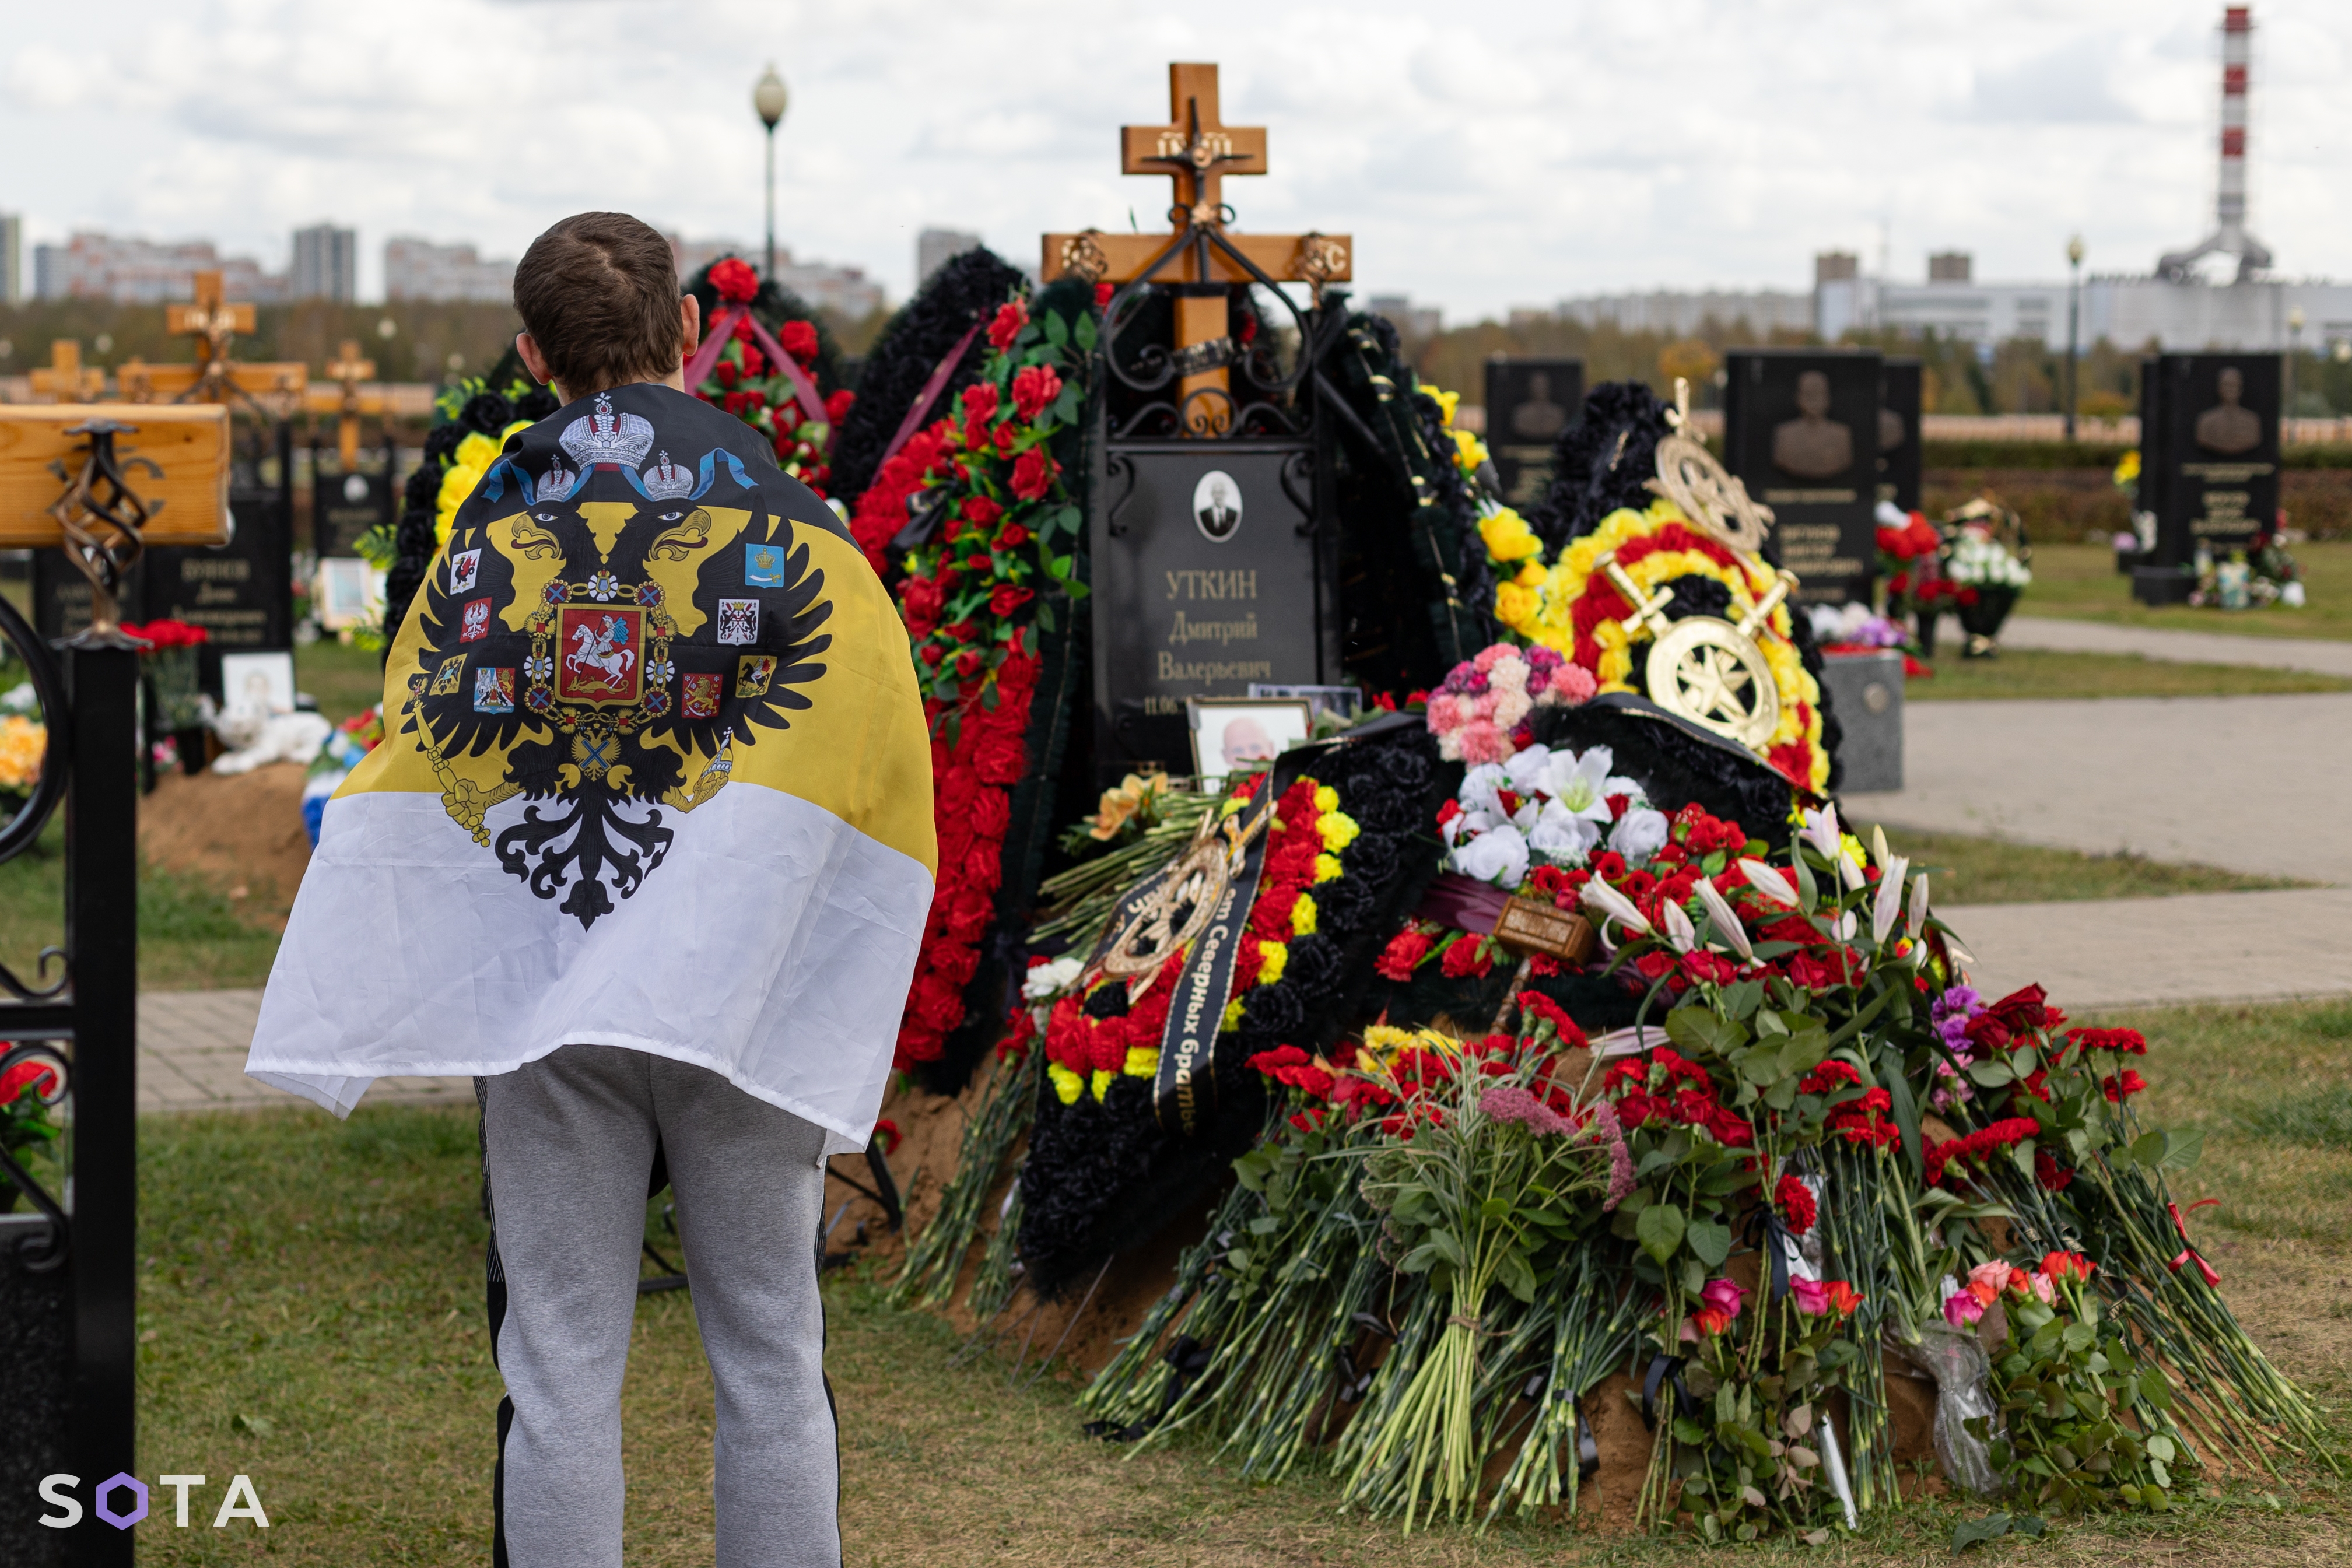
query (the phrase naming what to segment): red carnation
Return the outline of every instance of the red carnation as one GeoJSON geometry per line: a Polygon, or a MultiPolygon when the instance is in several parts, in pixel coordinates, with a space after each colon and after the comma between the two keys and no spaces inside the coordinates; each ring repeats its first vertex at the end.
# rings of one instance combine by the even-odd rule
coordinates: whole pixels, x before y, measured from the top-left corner
{"type": "Polygon", "coordinates": [[[1492,972],[1494,958],[1482,951],[1486,944],[1481,939],[1465,934],[1448,946],[1441,960],[1442,971],[1447,978],[1458,979],[1473,976],[1483,978],[1492,972]]]}
{"type": "MultiPolygon", "coordinates": [[[[982,781],[998,786],[1008,786],[1019,780],[1025,769],[1026,753],[1020,727],[1025,727],[1025,714],[1021,716],[1022,726],[1010,734],[991,732],[982,737],[974,751],[974,767],[982,781]]],[[[1003,714],[1006,711],[1001,704],[997,714],[1003,714]]]]}
{"type": "Polygon", "coordinates": [[[992,593],[989,603],[991,612],[1000,617],[1009,616],[1034,596],[1032,590],[1008,583],[998,586],[992,593]]]}
{"type": "Polygon", "coordinates": [[[804,366],[812,362],[819,352],[819,339],[815,329],[809,321],[795,319],[784,323],[776,335],[779,343],[785,352],[804,366]]]}
{"type": "Polygon", "coordinates": [[[2117,1103],[2147,1089],[2146,1081],[2136,1070],[2125,1069],[2119,1077],[2110,1076],[2103,1080],[2103,1087],[2106,1099],[2117,1103]]]}
{"type": "Polygon", "coordinates": [[[1059,396],[1063,384],[1060,377],[1052,368],[1045,366],[1030,366],[1017,372],[1012,383],[1013,399],[1016,409],[1024,421],[1034,423],[1044,410],[1059,396]]]}
{"type": "Polygon", "coordinates": [[[1016,299],[1007,302],[998,310],[988,330],[987,337],[992,347],[1000,351],[1008,350],[1027,322],[1028,315],[1022,302],[1016,299]]]}
{"type": "Polygon", "coordinates": [[[709,280],[723,300],[732,303],[747,303],[756,296],[760,283],[758,275],[749,264],[739,258],[730,256],[713,264],[709,274],[709,280]]]}
{"type": "Polygon", "coordinates": [[[1416,928],[1409,928],[1391,940],[1376,962],[1377,972],[1384,978],[1400,983],[1409,981],[1415,967],[1427,953],[1432,945],[1432,938],[1416,928]]]}
{"type": "Polygon", "coordinates": [[[1042,449],[1033,448],[1021,455],[1014,464],[1010,486],[1015,496],[1024,500],[1034,501],[1044,498],[1050,486],[1057,467],[1042,449]]]}
{"type": "Polygon", "coordinates": [[[1774,1199],[1790,1234],[1801,1238],[1812,1228],[1817,1216],[1817,1204],[1809,1186],[1795,1176],[1788,1175],[1780,1178],[1775,1188],[1774,1199]]]}

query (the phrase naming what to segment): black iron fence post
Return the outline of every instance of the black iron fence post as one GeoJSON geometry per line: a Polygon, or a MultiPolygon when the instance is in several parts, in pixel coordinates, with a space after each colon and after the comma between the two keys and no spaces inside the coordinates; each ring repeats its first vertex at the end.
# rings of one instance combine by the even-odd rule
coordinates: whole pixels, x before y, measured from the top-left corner
{"type": "MultiPolygon", "coordinates": [[[[71,773],[66,802],[68,948],[75,1009],[72,1236],[76,1359],[69,1454],[86,1501],[107,1477],[134,1470],[136,1197],[137,689],[140,656],[128,645],[68,645],[63,660],[73,716],[71,773]]],[[[70,1561],[96,1568],[130,1568],[134,1532],[109,1525],[89,1507],[75,1533],[70,1561]]]]}

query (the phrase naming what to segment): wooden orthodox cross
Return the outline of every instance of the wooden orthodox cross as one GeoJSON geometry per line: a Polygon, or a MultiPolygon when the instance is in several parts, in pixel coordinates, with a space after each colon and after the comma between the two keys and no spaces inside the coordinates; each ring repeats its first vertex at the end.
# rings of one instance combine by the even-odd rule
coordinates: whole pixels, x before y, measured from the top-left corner
{"type": "Polygon", "coordinates": [[[1178,405],[1202,389],[1229,390],[1226,285],[1255,282],[1251,272],[1204,237],[1214,233],[1273,280],[1308,282],[1318,298],[1325,284],[1351,279],[1351,236],[1341,235],[1257,235],[1230,231],[1221,181],[1230,175],[1264,175],[1268,170],[1265,129],[1225,126],[1221,120],[1216,64],[1175,63],[1170,66],[1171,121],[1163,126],[1126,126],[1121,131],[1122,173],[1170,175],[1174,186],[1171,233],[1119,235],[1096,230],[1044,235],[1041,277],[1049,282],[1067,275],[1118,285],[1142,277],[1181,235],[1194,235],[1202,242],[1186,246],[1152,275],[1152,282],[1210,287],[1177,292],[1174,351],[1184,370],[1178,405]]]}
{"type": "Polygon", "coordinates": [[[338,444],[341,470],[348,475],[356,469],[361,417],[363,413],[382,413],[382,396],[362,399],[359,383],[377,373],[375,362],[360,357],[357,340],[343,340],[338,360],[324,366],[326,373],[341,384],[339,434],[338,444]]]}
{"type": "Polygon", "coordinates": [[[253,334],[257,319],[251,303],[225,301],[222,272],[208,269],[194,273],[194,303],[167,305],[167,330],[194,339],[196,361],[194,365],[149,365],[135,360],[120,368],[118,374],[126,401],[149,402],[160,397],[174,402],[227,402],[236,399],[301,393],[308,382],[308,367],[299,363],[238,363],[228,357],[234,336],[253,334]]]}
{"type": "Polygon", "coordinates": [[[97,367],[83,368],[80,360],[80,346],[78,340],[59,340],[53,341],[50,366],[32,369],[28,380],[35,393],[59,403],[79,403],[96,401],[104,388],[104,371],[97,367]]]}

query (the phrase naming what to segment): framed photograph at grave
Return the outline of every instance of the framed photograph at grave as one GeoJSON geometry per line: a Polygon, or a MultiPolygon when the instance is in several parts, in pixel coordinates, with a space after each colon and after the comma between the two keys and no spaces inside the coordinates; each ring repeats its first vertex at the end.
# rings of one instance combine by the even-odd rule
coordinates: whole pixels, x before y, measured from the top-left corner
{"type": "Polygon", "coordinates": [[[1734,350],[1727,357],[1724,466],[1775,514],[1768,553],[1799,577],[1797,603],[1869,603],[1875,567],[1875,525],[1883,361],[1875,351],[1813,350],[1734,350]]]}
{"type": "Polygon", "coordinates": [[[385,574],[362,558],[331,556],[320,559],[312,592],[313,613],[322,630],[334,632],[382,620],[385,574]]]}
{"type": "Polygon", "coordinates": [[[1206,784],[1222,785],[1231,773],[1268,768],[1284,751],[1306,742],[1311,732],[1310,705],[1305,700],[1193,699],[1186,701],[1186,718],[1191,736],[1194,774],[1206,784]]]}
{"type": "Polygon", "coordinates": [[[1308,704],[1311,717],[1318,719],[1328,713],[1345,722],[1352,722],[1361,711],[1364,703],[1360,688],[1348,685],[1291,685],[1251,683],[1247,695],[1255,700],[1303,700],[1308,704]]]}
{"type": "Polygon", "coordinates": [[[1583,361],[1579,359],[1495,355],[1485,365],[1485,440],[1499,477],[1504,503],[1522,509],[1541,500],[1551,482],[1555,442],[1578,416],[1583,398],[1583,361]]]}
{"type": "Polygon", "coordinates": [[[257,714],[264,717],[295,711],[295,678],[291,652],[227,653],[221,657],[222,709],[225,714],[257,714]]]}

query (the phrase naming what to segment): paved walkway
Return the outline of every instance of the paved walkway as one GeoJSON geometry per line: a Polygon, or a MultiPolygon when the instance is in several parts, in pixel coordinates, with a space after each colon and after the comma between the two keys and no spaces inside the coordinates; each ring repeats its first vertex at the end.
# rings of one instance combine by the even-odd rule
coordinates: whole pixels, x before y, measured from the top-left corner
{"type": "Polygon", "coordinates": [[[1859,822],[2000,837],[2096,853],[2127,851],[2158,860],[2203,863],[2253,873],[2352,885],[2352,814],[2344,782],[2352,777],[2352,694],[2295,694],[2259,696],[1916,704],[1906,707],[1906,789],[1847,796],[1848,814],[1859,822]]]}
{"type": "Polygon", "coordinates": [[[1971,982],[1992,998],[2038,981],[2067,1011],[2200,1001],[2279,1000],[2352,992],[2352,887],[2053,904],[1959,906],[1941,910],[1975,959],[1971,982]]]}
{"type": "MultiPolygon", "coordinates": [[[[2137,654],[2159,661],[2245,665],[2295,670],[2352,678],[2352,641],[2272,638],[2220,632],[2182,631],[2089,622],[2023,616],[2009,619],[2000,634],[2001,644],[2014,648],[2063,652],[2137,654]]],[[[2216,612],[2216,621],[2226,622],[2228,615],[2216,612]]]]}
{"type": "MultiPolygon", "coordinates": [[[[143,993],[139,999],[139,1108],[141,1112],[236,1110],[265,1106],[306,1105],[310,1103],[261,1084],[243,1073],[263,993],[256,988],[206,991],[143,993]]],[[[472,1103],[473,1086],[470,1077],[382,1079],[372,1087],[362,1103],[472,1103]]]]}

